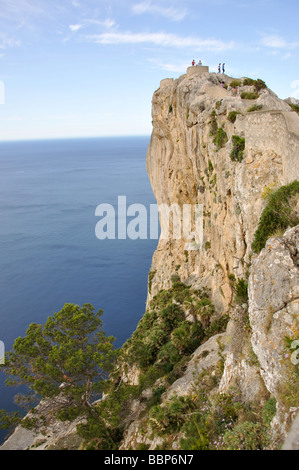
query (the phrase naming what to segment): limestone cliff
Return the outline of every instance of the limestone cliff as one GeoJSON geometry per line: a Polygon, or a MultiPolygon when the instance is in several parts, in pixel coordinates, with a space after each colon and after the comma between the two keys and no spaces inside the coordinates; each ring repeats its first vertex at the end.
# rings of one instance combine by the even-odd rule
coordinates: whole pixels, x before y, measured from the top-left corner
{"type": "MultiPolygon", "coordinates": [[[[149,449],[278,448],[283,441],[299,408],[297,361],[293,343],[286,349],[285,337],[291,342],[299,338],[299,234],[298,185],[287,191],[275,192],[299,180],[299,117],[290,104],[296,107],[297,103],[282,101],[260,80],[242,78],[237,80],[222,74],[209,73],[207,68],[191,67],[179,79],[164,79],[152,97],[153,131],[147,155],[147,170],[158,205],[203,205],[203,244],[199,246],[186,239],[161,239],[153,256],[149,279],[147,311],[132,337],[124,346],[122,360],[116,371],[110,393],[114,400],[121,400],[121,439],[117,446],[122,450],[145,448],[149,449]],[[258,226],[264,234],[270,226],[259,227],[270,195],[275,193],[281,203],[288,197],[283,213],[285,228],[265,239],[263,249],[253,250],[258,226]]],[[[39,444],[40,435],[26,436],[26,448],[53,448],[66,445],[75,432],[73,423],[69,429],[65,429],[57,436],[48,428],[48,439],[39,444]]],[[[276,205],[270,215],[270,223],[277,215],[276,205]]],[[[292,435],[292,443],[299,440],[292,435]]],[[[3,446],[9,448],[9,441],[3,446]]]]}
{"type": "Polygon", "coordinates": [[[184,253],[185,240],[161,241],[153,258],[150,298],[161,289],[171,286],[171,275],[175,273],[188,282],[199,285],[206,284],[211,288],[214,303],[220,311],[227,310],[232,300],[232,293],[228,279],[229,272],[244,278],[251,250],[251,244],[264,203],[261,196],[265,187],[272,185],[280,186],[288,183],[299,177],[299,116],[283,101],[267,88],[263,88],[255,100],[241,99],[242,93],[250,93],[254,87],[248,85],[231,88],[233,79],[223,75],[200,73],[199,66],[177,80],[166,79],[162,81],[159,89],[154,93],[152,105],[153,131],[147,157],[147,168],[152,187],[158,204],[204,204],[204,249],[198,252],[184,253]],[[233,146],[233,135],[245,138],[244,156],[242,162],[234,161],[229,157],[233,146]],[[224,129],[224,140],[213,143],[218,129],[224,129]],[[256,110],[247,112],[254,105],[256,110]]]}
{"type": "MultiPolygon", "coordinates": [[[[173,395],[186,396],[195,391],[199,375],[208,370],[214,375],[221,356],[223,360],[223,373],[214,392],[225,394],[236,386],[244,403],[259,403],[261,407],[272,397],[276,402],[276,414],[271,424],[273,440],[283,439],[298,408],[298,381],[294,390],[286,390],[290,377],[290,360],[285,348],[285,338],[299,338],[299,310],[298,295],[299,279],[298,256],[299,250],[298,227],[291,229],[283,236],[269,240],[264,250],[258,255],[252,252],[252,245],[261,214],[266,205],[266,195],[274,188],[279,188],[299,179],[299,118],[286,101],[281,100],[259,80],[255,81],[245,78],[235,80],[225,75],[212,74],[196,67],[187,69],[187,73],[176,80],[164,79],[154,94],[152,102],[153,132],[147,155],[147,170],[158,205],[203,204],[204,234],[203,246],[197,250],[186,251],[186,240],[161,239],[152,261],[147,306],[162,289],[170,289],[174,278],[178,277],[193,289],[209,288],[216,315],[229,314],[230,320],[225,332],[212,337],[195,351],[184,373],[162,396],[165,407],[173,395]],[[248,299],[236,306],[233,280],[241,280],[249,278],[248,299]],[[239,157],[234,152],[236,142],[244,142],[239,157]]],[[[150,439],[150,432],[140,437],[140,426],[135,421],[127,433],[122,448],[145,442],[152,450],[160,441],[150,439]]],[[[298,190],[293,204],[298,217],[298,190]]],[[[178,445],[174,438],[173,449],[178,445]]]]}

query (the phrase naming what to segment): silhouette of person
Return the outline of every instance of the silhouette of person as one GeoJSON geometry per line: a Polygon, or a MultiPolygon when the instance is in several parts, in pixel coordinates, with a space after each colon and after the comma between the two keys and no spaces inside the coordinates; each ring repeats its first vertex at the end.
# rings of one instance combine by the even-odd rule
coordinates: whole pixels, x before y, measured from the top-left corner
{"type": "Polygon", "coordinates": [[[225,63],[223,63],[222,66],[222,72],[225,73],[225,63]]]}
{"type": "Polygon", "coordinates": [[[218,73],[222,72],[221,71],[221,65],[219,62],[218,69],[218,73]]]}

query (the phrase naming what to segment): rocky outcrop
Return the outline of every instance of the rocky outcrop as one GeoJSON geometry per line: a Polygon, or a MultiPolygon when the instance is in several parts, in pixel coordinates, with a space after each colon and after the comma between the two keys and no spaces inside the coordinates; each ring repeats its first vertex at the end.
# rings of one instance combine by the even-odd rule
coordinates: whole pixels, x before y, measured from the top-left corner
{"type": "Polygon", "coordinates": [[[10,437],[0,446],[0,450],[4,451],[19,450],[77,450],[80,446],[82,439],[76,434],[77,425],[85,421],[81,418],[77,419],[73,422],[56,420],[54,412],[64,406],[66,398],[60,397],[53,399],[43,399],[34,410],[26,415],[27,425],[25,423],[18,425],[10,437]]]}
{"type": "Polygon", "coordinates": [[[299,414],[298,414],[293,423],[289,433],[282,447],[282,450],[299,450],[299,414]]]}
{"type": "Polygon", "coordinates": [[[254,351],[259,358],[262,376],[269,391],[279,400],[279,396],[281,384],[288,378],[287,372],[289,360],[284,360],[286,352],[284,338],[288,337],[292,338],[299,336],[299,226],[289,230],[281,237],[269,239],[265,247],[257,258],[253,260],[249,284],[249,314],[252,331],[251,339],[254,351]]]}
{"type": "MultiPolygon", "coordinates": [[[[222,340],[225,346],[222,355],[225,360],[223,373],[218,390],[221,394],[237,383],[244,400],[264,402],[272,395],[277,401],[277,415],[274,421],[278,434],[284,436],[296,409],[286,412],[282,382],[287,381],[290,360],[285,358],[285,336],[293,337],[299,336],[298,295],[298,227],[290,230],[282,237],[270,240],[260,255],[252,256],[251,246],[261,213],[265,206],[265,194],[269,189],[285,185],[299,178],[299,117],[286,102],[281,100],[268,88],[262,88],[253,101],[245,93],[256,91],[241,78],[238,83],[228,76],[195,73],[181,76],[178,80],[164,80],[153,96],[153,132],[147,156],[147,169],[158,204],[203,204],[204,240],[200,250],[186,251],[186,240],[161,240],[153,257],[150,299],[162,288],[171,286],[171,276],[176,272],[184,282],[197,288],[207,285],[211,290],[213,302],[218,312],[230,314],[230,322],[222,340]],[[238,279],[247,277],[249,273],[249,303],[243,307],[234,307],[234,292],[229,279],[231,273],[238,279]],[[242,157],[238,160],[231,159],[235,135],[246,140],[242,157]]],[[[171,388],[184,394],[192,384],[188,372],[171,388]]]]}
{"type": "Polygon", "coordinates": [[[230,87],[233,79],[227,76],[206,73],[197,75],[182,75],[178,80],[163,80],[159,89],[154,93],[152,105],[153,131],[147,155],[147,170],[158,205],[185,204],[203,204],[204,240],[202,250],[185,251],[186,240],[161,239],[154,255],[151,270],[153,274],[149,299],[162,288],[168,288],[171,284],[171,275],[176,272],[182,279],[212,288],[213,301],[220,312],[227,310],[233,298],[228,278],[229,272],[244,277],[251,250],[251,243],[264,203],[262,196],[265,186],[286,184],[299,176],[298,158],[299,152],[299,116],[283,101],[267,88],[261,90],[256,100],[242,99],[242,93],[252,91],[252,86],[230,87]],[[233,146],[233,135],[246,139],[242,161],[232,161],[230,156],[233,146]],[[255,104],[254,111],[248,111],[255,104]]]}

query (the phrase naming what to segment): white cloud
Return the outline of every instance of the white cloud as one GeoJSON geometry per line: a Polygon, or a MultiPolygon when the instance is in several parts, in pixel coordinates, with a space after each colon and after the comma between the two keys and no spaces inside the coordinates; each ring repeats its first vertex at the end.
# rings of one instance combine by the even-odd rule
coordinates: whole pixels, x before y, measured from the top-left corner
{"type": "Polygon", "coordinates": [[[10,48],[17,47],[21,45],[21,41],[10,38],[3,34],[0,34],[0,49],[5,49],[10,48]]]}
{"type": "Polygon", "coordinates": [[[110,18],[106,18],[105,20],[98,20],[88,19],[86,20],[86,24],[93,24],[105,27],[106,29],[110,29],[111,28],[115,25],[115,21],[114,20],[110,18]]]}
{"type": "Polygon", "coordinates": [[[145,1],[140,3],[136,4],[132,7],[132,12],[137,15],[148,13],[164,17],[172,21],[181,21],[186,17],[187,13],[187,9],[179,9],[171,7],[165,7],[156,5],[149,1],[145,1]]]}
{"type": "Polygon", "coordinates": [[[69,29],[73,32],[76,32],[91,25],[96,25],[106,28],[104,29],[109,29],[113,27],[115,25],[115,21],[109,18],[106,19],[101,21],[102,20],[85,19],[81,24],[77,24],[69,25],[69,29]]]}
{"type": "Polygon", "coordinates": [[[184,73],[184,72],[190,64],[191,63],[179,63],[181,64],[175,63],[168,63],[158,59],[148,59],[148,60],[155,68],[165,70],[170,72],[179,73],[184,73]]]}
{"type": "Polygon", "coordinates": [[[260,41],[261,45],[266,47],[280,49],[286,49],[290,50],[291,49],[295,49],[299,46],[299,42],[289,42],[282,37],[277,35],[266,35],[260,41]]]}
{"type": "Polygon", "coordinates": [[[167,33],[160,32],[156,33],[133,33],[129,31],[127,32],[108,32],[100,34],[90,35],[85,36],[86,39],[92,42],[100,44],[146,44],[146,43],[160,46],[181,47],[192,47],[198,50],[206,50],[221,51],[234,48],[234,41],[226,42],[215,39],[204,39],[194,36],[189,36],[185,37],[167,33]]]}
{"type": "Polygon", "coordinates": [[[69,29],[74,32],[78,31],[79,30],[83,27],[81,24],[77,24],[73,25],[69,25],[69,29]]]}

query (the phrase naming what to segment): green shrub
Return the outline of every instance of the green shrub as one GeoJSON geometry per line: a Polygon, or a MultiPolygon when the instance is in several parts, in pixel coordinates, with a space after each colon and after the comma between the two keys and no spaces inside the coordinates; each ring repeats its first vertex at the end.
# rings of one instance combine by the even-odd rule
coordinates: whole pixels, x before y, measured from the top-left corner
{"type": "Polygon", "coordinates": [[[223,315],[219,318],[210,323],[209,327],[205,329],[205,339],[209,339],[210,337],[215,335],[221,333],[225,332],[229,320],[229,316],[225,314],[226,315],[223,315]]]}
{"type": "Polygon", "coordinates": [[[238,111],[232,111],[228,114],[227,118],[230,122],[234,123],[236,120],[237,115],[241,113],[237,112],[238,111]]]}
{"type": "Polygon", "coordinates": [[[254,105],[246,110],[248,111],[246,112],[253,112],[261,110],[264,107],[261,105],[254,105]]]}
{"type": "Polygon", "coordinates": [[[150,273],[149,271],[148,280],[148,288],[150,294],[151,292],[152,282],[154,277],[156,273],[156,271],[151,271],[150,273]]]}
{"type": "Polygon", "coordinates": [[[243,91],[241,94],[241,97],[242,99],[253,100],[257,99],[259,95],[258,94],[258,93],[251,92],[247,92],[243,91]]]}
{"type": "Polygon", "coordinates": [[[200,345],[204,337],[204,331],[203,327],[201,323],[192,323],[187,321],[183,321],[172,333],[171,338],[172,343],[177,350],[182,354],[191,353],[200,345]]]}
{"type": "Polygon", "coordinates": [[[141,390],[144,390],[148,388],[152,387],[157,380],[165,374],[164,370],[155,363],[155,364],[152,365],[140,376],[139,381],[139,385],[141,390]]]}
{"type": "Polygon", "coordinates": [[[259,79],[254,80],[250,78],[245,78],[243,81],[243,86],[254,86],[256,93],[259,93],[260,90],[266,88],[267,88],[267,86],[263,80],[259,79]]]}
{"type": "Polygon", "coordinates": [[[179,327],[175,329],[172,333],[172,342],[175,347],[176,348],[182,353],[184,353],[188,347],[189,343],[190,327],[190,323],[186,321],[182,323],[181,323],[179,327]]]}
{"type": "Polygon", "coordinates": [[[231,152],[230,157],[232,161],[236,161],[241,162],[243,159],[243,154],[245,147],[245,139],[235,135],[232,136],[233,148],[231,152]]]}
{"type": "Polygon", "coordinates": [[[222,129],[224,128],[218,128],[214,139],[213,142],[217,147],[218,150],[222,148],[226,143],[228,140],[228,138],[226,132],[222,129]]]}
{"type": "Polygon", "coordinates": [[[293,110],[294,111],[299,115],[299,105],[295,105],[295,104],[288,103],[289,105],[293,110]]]}
{"type": "Polygon", "coordinates": [[[250,86],[254,85],[254,80],[250,78],[245,78],[243,81],[243,86],[250,86]]]}
{"type": "Polygon", "coordinates": [[[236,87],[240,87],[242,84],[241,80],[235,80],[237,79],[233,80],[230,84],[230,85],[232,88],[236,87]]]}
{"type": "Polygon", "coordinates": [[[180,356],[180,360],[173,365],[172,369],[165,378],[166,378],[166,382],[170,385],[173,383],[183,375],[186,369],[189,359],[190,359],[188,355],[183,355],[185,356],[180,356]]]}
{"type": "Polygon", "coordinates": [[[195,308],[196,315],[200,318],[200,320],[204,327],[208,326],[211,317],[215,310],[214,306],[209,298],[203,298],[197,302],[195,308]]]}
{"type": "Polygon", "coordinates": [[[262,410],[262,416],[265,426],[269,426],[276,413],[276,400],[273,396],[273,398],[271,398],[267,401],[262,410]]]}
{"type": "Polygon", "coordinates": [[[254,81],[253,86],[254,86],[257,93],[259,93],[260,90],[263,89],[267,88],[267,86],[263,80],[259,79],[255,80],[254,81]]]}
{"type": "Polygon", "coordinates": [[[89,417],[86,423],[77,425],[77,433],[80,437],[84,439],[84,446],[85,450],[117,450],[119,446],[122,436],[121,430],[117,428],[109,429],[101,419],[96,415],[89,417]]]}
{"type": "Polygon", "coordinates": [[[177,274],[173,274],[171,277],[172,284],[173,283],[175,283],[180,281],[180,276],[177,274]]]}
{"type": "Polygon", "coordinates": [[[153,389],[153,393],[151,398],[148,400],[147,407],[150,408],[159,404],[161,401],[162,394],[165,392],[165,387],[161,385],[153,389]]]}
{"type": "Polygon", "coordinates": [[[290,184],[282,187],[270,193],[267,199],[267,204],[261,215],[252,245],[252,249],[255,253],[259,253],[265,246],[268,239],[278,230],[285,230],[289,227],[296,226],[299,222],[299,218],[292,210],[290,203],[291,197],[299,193],[299,181],[295,181],[290,184]]]}
{"type": "Polygon", "coordinates": [[[248,302],[248,284],[246,280],[241,278],[241,279],[238,280],[235,285],[235,292],[236,292],[235,296],[235,300],[237,304],[241,305],[248,302]]]}
{"type": "Polygon", "coordinates": [[[163,366],[165,370],[171,371],[173,368],[174,364],[175,364],[179,361],[181,357],[178,350],[174,345],[172,341],[169,341],[161,348],[157,357],[158,362],[163,366]],[[171,364],[171,367],[167,366],[171,364]]]}
{"type": "Polygon", "coordinates": [[[216,112],[215,110],[210,114],[211,120],[209,121],[210,127],[210,136],[212,136],[216,135],[218,128],[218,126],[216,116],[216,112]]]}
{"type": "Polygon", "coordinates": [[[160,324],[164,330],[170,332],[180,324],[185,318],[184,311],[178,305],[174,304],[171,304],[161,310],[159,316],[160,320],[160,324]]]}
{"type": "Polygon", "coordinates": [[[244,423],[237,426],[232,430],[226,432],[224,436],[224,446],[225,450],[264,450],[269,442],[265,428],[262,424],[245,421],[244,423]]]}
{"type": "Polygon", "coordinates": [[[139,444],[138,448],[136,449],[140,451],[145,450],[145,451],[149,450],[149,448],[150,446],[144,443],[140,444],[139,444]]]}
{"type": "Polygon", "coordinates": [[[153,407],[150,411],[150,417],[151,427],[156,431],[158,435],[162,436],[166,434],[178,431],[186,421],[189,417],[185,415],[195,409],[195,405],[190,397],[180,397],[174,396],[162,406],[158,405],[153,407]]]}
{"type": "Polygon", "coordinates": [[[203,414],[198,413],[190,418],[184,426],[183,430],[186,436],[180,440],[180,446],[181,450],[210,450],[210,444],[209,429],[205,423],[203,414]]]}

